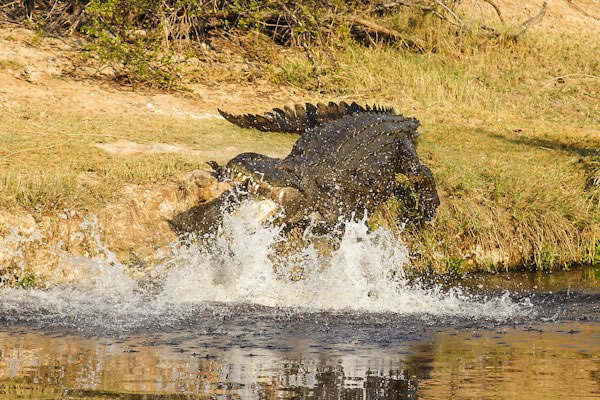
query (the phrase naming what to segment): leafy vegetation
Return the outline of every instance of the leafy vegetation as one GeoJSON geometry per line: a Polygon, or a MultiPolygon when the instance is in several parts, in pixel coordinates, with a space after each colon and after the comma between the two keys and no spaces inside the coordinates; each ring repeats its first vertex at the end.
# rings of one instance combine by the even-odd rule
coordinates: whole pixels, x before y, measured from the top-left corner
{"type": "MultiPolygon", "coordinates": [[[[427,54],[449,51],[459,54],[473,47],[494,45],[506,41],[514,42],[546,13],[546,2],[539,12],[522,21],[507,21],[491,0],[483,2],[494,5],[498,18],[476,18],[460,9],[461,2],[457,0],[418,0],[414,2],[386,2],[366,0],[297,2],[286,0],[93,0],[84,3],[79,0],[54,0],[39,4],[36,10],[28,10],[15,1],[2,8],[4,17],[21,22],[30,13],[29,23],[44,32],[60,34],[77,30],[88,36],[90,55],[103,64],[113,68],[116,78],[169,88],[181,77],[180,70],[189,56],[200,54],[203,44],[210,43],[216,36],[239,37],[245,35],[258,35],[270,39],[271,47],[276,45],[299,48],[311,64],[312,78],[319,78],[322,61],[313,57],[317,48],[328,54],[347,45],[373,46],[382,43],[414,53],[427,54]]],[[[283,80],[305,85],[305,80],[294,79],[305,73],[300,62],[294,65],[282,66],[283,80]]],[[[249,58],[257,56],[256,51],[248,51],[249,58]]]]}

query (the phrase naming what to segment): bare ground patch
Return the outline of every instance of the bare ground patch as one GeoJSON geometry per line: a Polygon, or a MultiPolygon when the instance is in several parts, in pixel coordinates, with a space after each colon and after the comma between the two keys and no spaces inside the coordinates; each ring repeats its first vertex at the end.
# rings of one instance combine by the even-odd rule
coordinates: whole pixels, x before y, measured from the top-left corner
{"type": "Polygon", "coordinates": [[[122,87],[100,79],[107,75],[82,63],[77,53],[84,42],[75,36],[62,39],[48,37],[36,38],[36,33],[19,27],[0,26],[0,108],[6,111],[19,107],[34,107],[41,110],[58,107],[63,110],[99,114],[151,116],[156,115],[180,118],[202,119],[215,117],[217,108],[226,108],[231,111],[261,110],[277,104],[294,102],[306,97],[306,93],[298,89],[278,87],[260,82],[245,86],[234,83],[221,83],[217,85],[189,84],[185,93],[156,92],[145,90],[134,90],[130,87],[122,87]]]}

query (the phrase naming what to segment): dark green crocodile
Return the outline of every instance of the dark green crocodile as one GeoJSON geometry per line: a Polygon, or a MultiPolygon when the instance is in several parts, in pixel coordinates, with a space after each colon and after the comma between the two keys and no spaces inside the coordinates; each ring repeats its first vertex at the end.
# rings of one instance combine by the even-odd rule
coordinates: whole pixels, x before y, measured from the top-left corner
{"type": "Polygon", "coordinates": [[[312,218],[330,227],[356,216],[361,217],[365,211],[371,212],[394,193],[412,210],[410,219],[416,223],[431,220],[439,203],[434,178],[429,168],[421,164],[416,151],[419,121],[399,115],[389,108],[341,103],[335,103],[288,107],[274,110],[264,115],[234,115],[218,110],[225,119],[241,127],[267,131],[292,132],[301,134],[288,156],[282,159],[274,158],[255,153],[242,153],[223,166],[209,162],[219,180],[235,182],[235,188],[214,201],[196,208],[177,217],[173,222],[182,230],[198,229],[203,230],[213,225],[221,207],[241,192],[251,197],[271,200],[279,205],[282,212],[280,221],[292,226],[312,218]],[[397,182],[398,173],[408,178],[409,186],[400,187],[397,182]]]}

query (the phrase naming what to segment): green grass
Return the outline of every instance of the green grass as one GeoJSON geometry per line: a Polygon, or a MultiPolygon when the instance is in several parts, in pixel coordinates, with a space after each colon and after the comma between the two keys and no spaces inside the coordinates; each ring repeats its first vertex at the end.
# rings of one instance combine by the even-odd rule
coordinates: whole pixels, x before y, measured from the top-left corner
{"type": "Polygon", "coordinates": [[[553,269],[584,261],[585,255],[600,239],[600,208],[597,201],[600,187],[590,188],[586,186],[588,176],[580,160],[586,157],[600,157],[599,147],[590,143],[584,144],[567,136],[553,137],[550,132],[537,132],[535,127],[525,127],[519,134],[502,127],[476,128],[448,123],[444,126],[422,128],[424,156],[434,171],[445,200],[432,227],[423,231],[418,238],[426,260],[438,264],[445,259],[463,258],[467,264],[490,270],[526,265],[543,269],[553,269]],[[437,254],[429,249],[437,249],[437,254]]]}
{"type": "MultiPolygon", "coordinates": [[[[586,186],[589,175],[582,160],[598,160],[600,144],[594,137],[586,136],[586,129],[524,119],[476,123],[459,115],[437,115],[424,111],[411,113],[422,119],[420,157],[434,171],[442,199],[442,204],[433,223],[418,233],[403,232],[400,237],[424,255],[416,264],[437,269],[475,269],[495,270],[526,265],[542,269],[555,269],[583,261],[596,262],[600,232],[599,186],[586,186]],[[519,126],[520,132],[514,132],[513,126],[519,126]]],[[[5,113],[0,116],[0,194],[0,206],[9,209],[23,209],[45,213],[61,212],[64,208],[97,211],[117,195],[124,185],[156,183],[205,166],[205,161],[213,158],[222,163],[242,151],[287,153],[296,137],[292,135],[268,134],[235,128],[221,121],[198,121],[157,116],[153,118],[76,115],[58,112],[43,114],[23,109],[14,113],[5,113]],[[191,149],[206,151],[208,156],[166,155],[114,156],[92,146],[96,143],[114,142],[121,139],[142,143],[164,143],[186,145],[191,149]]],[[[388,213],[383,223],[389,225],[395,215],[388,213]]]]}
{"type": "Polygon", "coordinates": [[[0,60],[0,71],[10,69],[14,71],[18,71],[24,68],[24,65],[23,65],[17,61],[13,60],[8,60],[4,59],[6,60],[0,60]]]}
{"type": "MultiPolygon", "coordinates": [[[[319,54],[320,81],[324,91],[336,95],[347,95],[380,102],[392,102],[405,112],[424,109],[467,117],[472,115],[483,116],[487,119],[539,119],[582,127],[600,124],[600,105],[594,100],[600,96],[600,60],[592,55],[600,53],[600,40],[589,37],[544,32],[517,43],[490,43],[462,50],[458,55],[445,52],[425,54],[418,54],[402,51],[382,45],[369,48],[350,46],[337,52],[332,60],[331,53],[324,52],[319,54]]],[[[311,79],[309,61],[301,53],[294,53],[281,60],[280,69],[274,68],[273,81],[299,85],[311,79]]]]}
{"type": "MultiPolygon", "coordinates": [[[[355,99],[392,105],[398,110],[422,121],[420,156],[433,170],[442,196],[442,204],[432,225],[420,232],[400,235],[424,256],[416,264],[437,269],[482,269],[490,271],[526,266],[548,270],[567,267],[580,262],[595,263],[600,234],[600,104],[596,100],[600,94],[600,59],[592,55],[600,52],[600,40],[590,36],[551,32],[535,32],[518,41],[464,44],[460,49],[448,48],[427,54],[416,54],[380,45],[369,48],[350,46],[331,54],[322,53],[319,64],[321,89],[331,97],[355,99]]],[[[300,86],[311,79],[306,58],[299,52],[281,60],[282,67],[273,69],[273,80],[300,86]]],[[[396,207],[389,203],[374,223],[392,225],[396,207]]]]}

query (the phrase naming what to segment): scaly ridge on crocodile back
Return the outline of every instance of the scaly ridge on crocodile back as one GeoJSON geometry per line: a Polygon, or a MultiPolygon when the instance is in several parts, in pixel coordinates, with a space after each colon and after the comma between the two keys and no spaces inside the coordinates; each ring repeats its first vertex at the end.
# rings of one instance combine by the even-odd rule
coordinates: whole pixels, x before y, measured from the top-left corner
{"type": "Polygon", "coordinates": [[[358,112],[364,112],[396,115],[392,108],[375,105],[371,106],[362,106],[354,102],[348,104],[343,101],[339,103],[330,102],[326,105],[320,102],[316,106],[310,103],[303,105],[297,104],[292,107],[288,106],[281,108],[276,108],[262,115],[252,114],[233,115],[219,109],[218,112],[228,121],[243,128],[253,128],[262,131],[266,131],[296,133],[302,134],[307,130],[328,122],[341,118],[346,115],[351,115],[358,112]]]}

